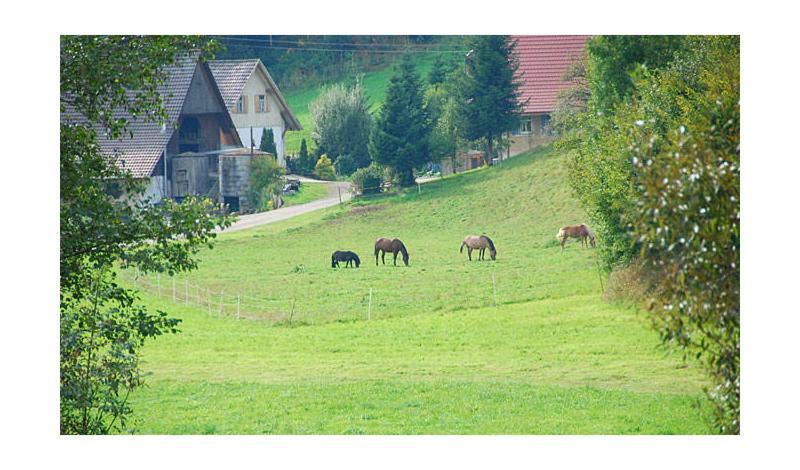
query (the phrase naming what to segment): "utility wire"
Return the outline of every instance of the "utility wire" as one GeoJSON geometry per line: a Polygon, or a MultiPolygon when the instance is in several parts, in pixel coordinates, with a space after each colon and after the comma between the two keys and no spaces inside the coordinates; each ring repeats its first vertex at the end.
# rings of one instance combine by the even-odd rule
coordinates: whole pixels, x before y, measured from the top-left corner
{"type": "Polygon", "coordinates": [[[401,47],[405,48],[412,47],[428,49],[432,49],[438,46],[437,44],[410,44],[388,43],[376,43],[372,42],[366,43],[327,42],[311,41],[299,39],[295,40],[249,38],[245,37],[226,36],[216,36],[228,40],[235,40],[259,43],[270,43],[268,44],[278,43],[302,46],[306,44],[328,46],[376,46],[381,47],[383,46],[396,48],[401,47]]]}
{"type": "MultiPolygon", "coordinates": [[[[356,52],[385,53],[391,54],[400,53],[411,53],[456,54],[465,54],[464,50],[445,50],[429,49],[425,50],[419,49],[396,49],[392,50],[384,49],[370,49],[367,47],[362,47],[358,49],[315,48],[304,47],[300,45],[294,46],[270,46],[268,39],[256,47],[267,49],[278,50],[292,50],[296,52],[356,52]]],[[[235,42],[241,40],[237,38],[229,38],[225,41],[231,41],[235,42]]],[[[254,45],[247,43],[240,43],[236,45],[254,45]]]]}

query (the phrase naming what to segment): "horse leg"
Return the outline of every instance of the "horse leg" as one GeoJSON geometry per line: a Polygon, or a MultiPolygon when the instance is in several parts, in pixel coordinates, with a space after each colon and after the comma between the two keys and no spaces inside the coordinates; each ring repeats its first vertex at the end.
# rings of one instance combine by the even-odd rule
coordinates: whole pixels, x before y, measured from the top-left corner
{"type": "Polygon", "coordinates": [[[396,266],[396,261],[398,254],[398,252],[396,251],[394,252],[393,253],[393,265],[396,266]]]}
{"type": "Polygon", "coordinates": [[[468,247],[468,257],[471,262],[471,254],[473,249],[470,247],[468,247]]]}
{"type": "Polygon", "coordinates": [[[483,260],[485,259],[485,252],[486,248],[484,247],[483,246],[480,250],[480,259],[483,260]]]}
{"type": "Polygon", "coordinates": [[[386,265],[385,264],[385,254],[386,252],[382,250],[381,253],[381,258],[382,264],[386,265]]]}

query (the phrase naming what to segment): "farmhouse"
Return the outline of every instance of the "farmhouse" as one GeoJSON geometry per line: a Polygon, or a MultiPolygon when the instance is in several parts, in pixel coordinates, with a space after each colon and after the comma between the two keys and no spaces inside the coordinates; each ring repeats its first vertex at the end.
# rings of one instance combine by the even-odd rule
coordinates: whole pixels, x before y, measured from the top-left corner
{"type": "Polygon", "coordinates": [[[284,98],[263,63],[257,59],[250,60],[226,60],[210,61],[209,66],[232,118],[241,141],[245,147],[259,147],[263,130],[272,129],[276,145],[278,162],[285,167],[284,135],[286,131],[295,131],[303,129],[298,120],[287,104],[284,98]]]}
{"type": "Polygon", "coordinates": [[[572,62],[584,55],[588,36],[511,36],[516,42],[516,52],[519,62],[517,74],[521,85],[519,90],[521,94],[520,99],[523,104],[523,115],[518,129],[512,133],[510,153],[512,155],[531,149],[552,140],[548,125],[551,113],[555,110],[556,99],[560,91],[570,86],[562,79],[572,62]]]}
{"type": "MultiPolygon", "coordinates": [[[[199,54],[186,54],[178,59],[175,64],[165,68],[166,81],[157,88],[167,113],[167,121],[163,124],[128,116],[128,132],[118,139],[105,138],[105,129],[98,129],[98,142],[101,152],[110,158],[114,158],[118,165],[130,171],[134,178],[147,180],[146,199],[155,203],[164,198],[174,198],[179,200],[190,195],[204,195],[220,201],[218,155],[230,149],[242,148],[241,141],[214,80],[207,63],[199,59],[199,54]]],[[[63,119],[84,120],[70,108],[68,99],[61,98],[67,105],[63,119]]]]}

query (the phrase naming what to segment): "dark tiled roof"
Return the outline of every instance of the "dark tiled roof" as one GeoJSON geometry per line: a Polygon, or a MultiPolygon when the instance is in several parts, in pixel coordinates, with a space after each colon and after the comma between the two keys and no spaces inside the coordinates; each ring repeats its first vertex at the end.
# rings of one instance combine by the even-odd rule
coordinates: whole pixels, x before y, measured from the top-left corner
{"type": "Polygon", "coordinates": [[[520,94],[520,101],[528,100],[522,112],[529,113],[548,113],[554,111],[557,95],[563,89],[569,87],[569,83],[563,81],[562,77],[575,58],[580,58],[584,53],[589,36],[574,36],[511,36],[516,42],[516,52],[520,65],[517,72],[521,79],[520,94]]]}
{"type": "MultiPolygon", "coordinates": [[[[131,171],[134,177],[150,177],[162,153],[173,134],[198,63],[197,54],[187,54],[176,61],[176,64],[164,68],[168,78],[158,90],[168,114],[168,122],[163,128],[158,122],[147,122],[140,118],[135,118],[125,113],[114,113],[118,117],[125,117],[129,120],[128,129],[133,135],[126,133],[121,139],[108,139],[104,129],[97,129],[98,143],[103,154],[111,157],[116,156],[120,165],[131,171]]],[[[86,121],[67,106],[66,115],[77,122],[86,121]]]]}
{"type": "Polygon", "coordinates": [[[226,106],[231,109],[235,104],[256,67],[258,63],[258,59],[250,60],[221,60],[209,61],[208,65],[217,84],[226,106]]]}
{"type": "Polygon", "coordinates": [[[287,123],[287,130],[301,130],[302,128],[296,117],[289,107],[280,91],[264,65],[259,59],[248,59],[244,60],[217,60],[208,62],[209,67],[217,83],[226,105],[230,109],[235,105],[250,77],[258,67],[262,70],[282,109],[281,114],[287,123]]]}

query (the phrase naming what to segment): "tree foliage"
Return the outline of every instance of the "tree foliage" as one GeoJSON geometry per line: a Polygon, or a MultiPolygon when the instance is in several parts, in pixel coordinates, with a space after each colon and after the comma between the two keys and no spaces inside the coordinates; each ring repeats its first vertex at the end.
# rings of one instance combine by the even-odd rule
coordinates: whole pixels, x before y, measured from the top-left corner
{"type": "Polygon", "coordinates": [[[120,265],[143,272],[161,272],[171,274],[196,268],[194,256],[203,246],[211,246],[216,226],[227,227],[231,222],[211,201],[188,198],[179,204],[169,200],[154,206],[143,201],[143,185],[101,153],[98,146],[98,131],[106,138],[129,137],[128,123],[133,119],[164,122],[167,117],[158,90],[165,77],[163,68],[180,54],[200,46],[199,38],[150,36],[63,36],[60,45],[61,84],[60,167],[60,427],[63,434],[94,434],[128,429],[128,393],[143,383],[137,355],[145,340],[175,330],[179,321],[162,312],[150,312],[138,302],[136,291],[124,287],[118,282],[115,267],[120,265]],[[117,198],[110,195],[112,186],[125,197],[117,198]]]}
{"type": "Polygon", "coordinates": [[[285,171],[278,163],[276,158],[272,156],[256,156],[251,159],[250,166],[250,183],[247,195],[252,207],[257,211],[261,211],[269,209],[269,202],[272,201],[274,196],[278,196],[282,193],[283,179],[285,171]]]}
{"type": "Polygon", "coordinates": [[[420,79],[409,57],[406,55],[389,82],[385,100],[382,106],[370,139],[370,150],[374,160],[379,163],[393,168],[398,177],[401,186],[414,185],[413,169],[421,167],[430,161],[428,141],[430,130],[429,117],[423,101],[423,92],[420,79]]]}
{"type": "Polygon", "coordinates": [[[738,37],[695,37],[639,39],[657,58],[647,67],[631,65],[626,57],[632,40],[595,40],[604,48],[591,48],[587,73],[591,95],[586,112],[575,113],[561,144],[570,151],[570,173],[572,185],[597,228],[607,268],[638,257],[650,270],[644,279],[653,295],[649,306],[655,326],[666,343],[678,346],[704,362],[715,384],[708,394],[715,409],[715,424],[722,433],[739,433],[739,42],[738,37]],[[617,77],[620,71],[610,72],[616,60],[621,68],[630,71],[627,79],[618,79],[619,86],[595,86],[604,77],[617,77]],[[605,98],[613,101],[610,112],[603,111],[605,98]],[[676,43],[681,48],[668,51],[676,43]]]}
{"type": "Polygon", "coordinates": [[[368,147],[372,118],[368,110],[370,106],[362,82],[358,79],[353,86],[348,88],[343,84],[337,84],[326,88],[309,106],[313,131],[312,136],[319,155],[326,154],[334,156],[345,155],[350,155],[354,160],[356,167],[364,167],[370,164],[370,156],[368,147]]]}
{"type": "Polygon", "coordinates": [[[518,125],[519,117],[523,104],[519,99],[520,94],[518,90],[520,83],[514,75],[519,65],[514,52],[515,45],[508,36],[475,36],[470,43],[471,50],[467,60],[467,73],[462,86],[460,86],[461,94],[459,101],[462,107],[462,111],[464,127],[462,133],[467,140],[483,140],[486,145],[486,162],[490,161],[495,153],[495,143],[502,134],[510,131],[518,125]]]}
{"type": "Polygon", "coordinates": [[[319,179],[324,180],[336,180],[336,175],[334,167],[331,161],[327,155],[323,154],[318,160],[316,164],[312,175],[319,179]]]}
{"type": "Polygon", "coordinates": [[[259,149],[264,152],[277,156],[277,152],[276,145],[274,138],[274,134],[272,128],[268,129],[264,128],[262,132],[260,144],[259,149]]]}
{"type": "Polygon", "coordinates": [[[373,163],[368,167],[359,169],[351,175],[351,181],[356,191],[362,194],[375,194],[381,192],[381,185],[383,181],[383,169],[378,165],[373,163]]]}

